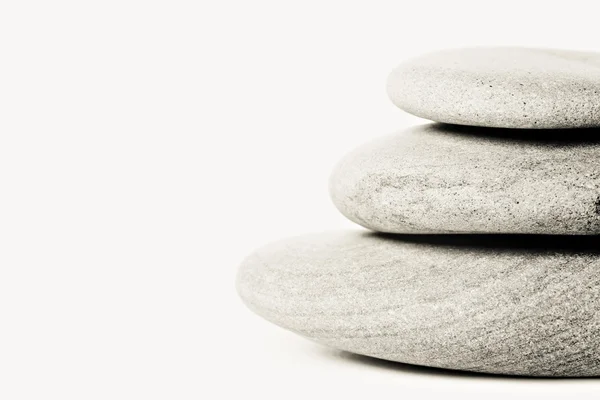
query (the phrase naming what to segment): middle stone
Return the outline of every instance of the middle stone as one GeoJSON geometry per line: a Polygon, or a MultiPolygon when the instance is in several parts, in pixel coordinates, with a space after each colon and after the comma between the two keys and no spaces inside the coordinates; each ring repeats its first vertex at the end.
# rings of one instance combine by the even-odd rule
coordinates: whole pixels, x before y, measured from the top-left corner
{"type": "Polygon", "coordinates": [[[330,179],[330,193],[336,207],[349,219],[363,226],[377,231],[395,233],[520,233],[543,234],[600,234],[600,130],[593,129],[571,130],[511,130],[430,124],[418,126],[378,139],[359,148],[345,157],[337,166],[330,179]]]}

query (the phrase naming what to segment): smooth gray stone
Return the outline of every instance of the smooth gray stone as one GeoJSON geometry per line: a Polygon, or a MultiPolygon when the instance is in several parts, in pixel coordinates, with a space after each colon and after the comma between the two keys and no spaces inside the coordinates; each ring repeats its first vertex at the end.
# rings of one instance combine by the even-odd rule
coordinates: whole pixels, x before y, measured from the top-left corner
{"type": "Polygon", "coordinates": [[[472,48],[435,52],[406,62],[397,67],[389,76],[387,88],[391,100],[400,108],[417,116],[439,122],[476,126],[514,128],[568,128],[600,126],[600,53],[579,52],[560,50],[517,48],[472,48]]]}
{"type": "Polygon", "coordinates": [[[341,160],[330,177],[330,194],[335,205],[349,219],[363,226],[377,231],[397,233],[525,233],[548,234],[600,234],[600,130],[594,129],[546,131],[532,130],[511,130],[430,124],[414,127],[373,141],[360,147],[341,160]]]}
{"type": "Polygon", "coordinates": [[[255,312],[273,323],[320,343],[339,349],[383,359],[419,365],[500,374],[540,376],[600,376],[600,237],[479,235],[408,235],[392,237],[374,233],[348,231],[304,236],[273,243],[258,250],[243,262],[237,275],[237,289],[245,304],[255,312]]]}

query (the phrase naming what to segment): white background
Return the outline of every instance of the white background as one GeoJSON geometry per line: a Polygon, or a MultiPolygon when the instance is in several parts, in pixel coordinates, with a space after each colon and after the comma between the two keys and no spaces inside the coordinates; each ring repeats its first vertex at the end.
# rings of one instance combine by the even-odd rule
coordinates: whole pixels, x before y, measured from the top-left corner
{"type": "Polygon", "coordinates": [[[450,373],[365,359],[323,348],[267,323],[245,308],[234,291],[234,277],[240,261],[256,247],[281,237],[322,230],[353,227],[330,205],[326,182],[332,166],[348,150],[369,139],[421,121],[395,108],[386,97],[385,81],[390,70],[401,61],[431,50],[476,45],[522,45],[600,51],[596,1],[338,1],[328,0],[148,1],[6,1],[0,2],[0,399],[56,399],[367,398],[419,398],[429,395],[460,398],[555,397],[600,392],[600,380],[533,380],[450,373]]]}

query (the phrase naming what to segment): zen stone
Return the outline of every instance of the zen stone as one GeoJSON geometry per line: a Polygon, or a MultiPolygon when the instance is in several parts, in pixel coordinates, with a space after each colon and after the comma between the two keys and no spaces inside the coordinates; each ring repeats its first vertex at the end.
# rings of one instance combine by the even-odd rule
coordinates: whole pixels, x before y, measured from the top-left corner
{"type": "Polygon", "coordinates": [[[468,49],[436,52],[403,63],[392,72],[388,80],[388,92],[391,99],[398,107],[414,115],[435,121],[456,124],[492,127],[517,128],[571,128],[600,126],[600,53],[594,53],[541,49],[515,48],[472,48],[468,49]]]}
{"type": "Polygon", "coordinates": [[[382,234],[349,231],[305,236],[282,241],[266,246],[248,257],[239,268],[236,288],[247,306],[267,320],[315,341],[339,349],[383,359],[419,365],[500,374],[540,376],[591,376],[600,374],[600,238],[567,236],[447,235],[386,236],[382,234]]]}
{"type": "Polygon", "coordinates": [[[377,231],[397,233],[520,233],[553,234],[600,234],[600,130],[594,129],[545,131],[533,130],[510,130],[430,124],[413,127],[402,132],[384,137],[362,146],[344,158],[335,169],[330,179],[330,193],[335,205],[349,219],[363,226],[377,231]]]}

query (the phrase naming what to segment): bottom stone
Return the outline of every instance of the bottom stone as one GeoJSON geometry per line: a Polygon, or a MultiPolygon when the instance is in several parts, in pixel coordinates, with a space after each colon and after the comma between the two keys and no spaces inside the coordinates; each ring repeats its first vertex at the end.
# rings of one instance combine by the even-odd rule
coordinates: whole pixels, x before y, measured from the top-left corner
{"type": "Polygon", "coordinates": [[[383,359],[419,365],[489,373],[536,376],[600,376],[600,238],[569,236],[485,235],[386,235],[351,231],[311,235],[280,241],[258,250],[243,262],[237,275],[237,290],[247,306],[268,320],[317,342],[343,350],[383,359]]]}

